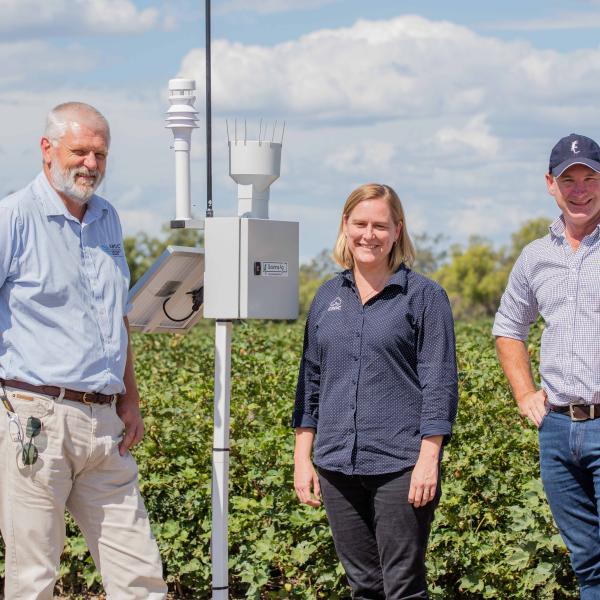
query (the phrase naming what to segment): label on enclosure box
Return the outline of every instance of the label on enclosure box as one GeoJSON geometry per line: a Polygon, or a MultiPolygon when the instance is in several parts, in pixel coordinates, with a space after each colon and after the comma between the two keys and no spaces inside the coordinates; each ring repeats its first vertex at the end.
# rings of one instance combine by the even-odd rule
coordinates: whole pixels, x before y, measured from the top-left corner
{"type": "Polygon", "coordinates": [[[288,277],[288,262],[258,262],[258,261],[254,263],[254,274],[258,276],[283,277],[288,277]]]}

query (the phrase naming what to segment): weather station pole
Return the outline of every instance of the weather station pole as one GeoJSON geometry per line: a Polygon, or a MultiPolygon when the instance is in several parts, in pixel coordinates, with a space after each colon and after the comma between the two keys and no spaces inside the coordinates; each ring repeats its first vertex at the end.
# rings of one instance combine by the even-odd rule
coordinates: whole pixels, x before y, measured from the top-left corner
{"type": "Polygon", "coordinates": [[[216,320],[215,337],[214,420],[214,430],[212,460],[212,528],[211,545],[212,567],[212,600],[227,600],[228,596],[228,508],[230,408],[231,386],[231,360],[232,320],[216,320]]]}
{"type": "Polygon", "coordinates": [[[194,79],[178,78],[169,80],[169,105],[165,125],[173,134],[175,155],[175,219],[171,220],[171,229],[204,229],[204,247],[169,246],[130,290],[130,323],[134,330],[149,334],[164,332],[186,333],[202,318],[215,320],[214,359],[214,409],[211,488],[212,520],[211,548],[212,600],[227,600],[229,596],[228,541],[232,328],[235,321],[252,319],[289,320],[298,317],[299,226],[297,222],[270,220],[269,215],[270,185],[280,177],[281,153],[285,123],[276,142],[277,120],[268,135],[261,119],[257,139],[248,139],[245,119],[243,137],[239,136],[236,119],[231,139],[226,121],[229,158],[229,175],[237,185],[237,216],[214,216],[212,192],[211,39],[210,0],[206,0],[206,166],[207,202],[205,219],[196,219],[192,214],[190,166],[191,137],[199,118],[194,106],[196,98],[196,83],[194,79]]]}
{"type": "MultiPolygon", "coordinates": [[[[230,452],[229,443],[230,420],[231,376],[232,320],[216,319],[215,324],[214,414],[214,432],[213,437],[211,493],[212,515],[211,552],[212,568],[212,600],[227,600],[229,596],[228,573],[228,509],[229,463],[230,452]]],[[[205,0],[205,37],[206,149],[207,219],[213,218],[212,181],[212,113],[211,90],[211,0],[205,0]]]]}

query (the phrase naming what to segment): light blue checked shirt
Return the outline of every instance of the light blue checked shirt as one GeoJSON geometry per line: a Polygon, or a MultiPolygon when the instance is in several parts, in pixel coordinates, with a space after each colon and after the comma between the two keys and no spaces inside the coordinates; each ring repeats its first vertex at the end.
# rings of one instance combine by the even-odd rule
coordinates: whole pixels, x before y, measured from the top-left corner
{"type": "Polygon", "coordinates": [[[542,335],[540,369],[542,388],[546,391],[550,404],[565,405],[572,403],[600,403],[600,225],[590,234],[583,239],[577,251],[573,251],[566,239],[564,221],[560,216],[550,227],[550,234],[525,246],[513,268],[495,320],[493,331],[494,335],[527,341],[530,327],[540,313],[546,324],[542,335]]]}
{"type": "Polygon", "coordinates": [[[0,378],[15,379],[37,385],[53,385],[84,391],[94,391],[110,394],[123,392],[123,377],[127,354],[127,334],[123,321],[126,310],[129,274],[123,248],[121,226],[115,210],[107,201],[95,195],[90,199],[82,224],[70,214],[43,174],[39,174],[27,187],[0,201],[0,378]]]}

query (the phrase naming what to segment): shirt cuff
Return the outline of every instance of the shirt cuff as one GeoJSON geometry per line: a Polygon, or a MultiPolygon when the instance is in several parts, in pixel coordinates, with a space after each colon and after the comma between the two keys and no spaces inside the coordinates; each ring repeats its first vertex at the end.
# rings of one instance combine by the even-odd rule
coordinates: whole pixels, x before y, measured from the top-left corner
{"type": "Polygon", "coordinates": [[[300,413],[298,414],[294,413],[292,420],[292,428],[304,427],[308,427],[312,428],[317,429],[318,420],[311,415],[304,413],[300,413]]]}
{"type": "Polygon", "coordinates": [[[428,437],[439,435],[445,436],[444,442],[450,439],[451,434],[452,430],[452,422],[445,420],[433,420],[429,421],[421,427],[421,439],[428,437]]]}
{"type": "Polygon", "coordinates": [[[530,325],[524,325],[517,323],[498,312],[496,315],[492,331],[492,335],[499,337],[506,337],[519,340],[526,342],[528,338],[530,327],[530,325]]]}

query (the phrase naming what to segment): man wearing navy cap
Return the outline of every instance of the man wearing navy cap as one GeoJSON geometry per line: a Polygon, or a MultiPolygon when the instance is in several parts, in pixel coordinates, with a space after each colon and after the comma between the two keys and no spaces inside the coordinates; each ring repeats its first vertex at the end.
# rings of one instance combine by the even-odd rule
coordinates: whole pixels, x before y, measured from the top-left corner
{"type": "Polygon", "coordinates": [[[513,268],[493,327],[499,359],[510,384],[521,415],[539,428],[541,476],[552,513],[570,553],[571,562],[580,586],[582,600],[600,599],[600,362],[600,148],[595,141],[582,135],[571,134],[559,140],[552,150],[546,182],[549,194],[554,197],[561,214],[550,226],[548,235],[525,246],[513,268]],[[541,344],[541,388],[537,387],[533,379],[526,343],[530,327],[540,314],[545,324],[541,344]]]}

